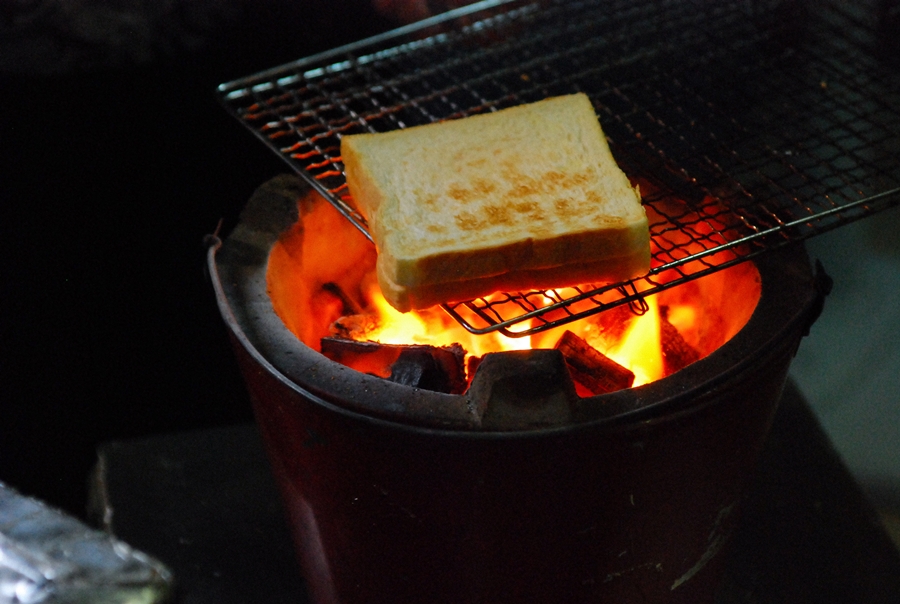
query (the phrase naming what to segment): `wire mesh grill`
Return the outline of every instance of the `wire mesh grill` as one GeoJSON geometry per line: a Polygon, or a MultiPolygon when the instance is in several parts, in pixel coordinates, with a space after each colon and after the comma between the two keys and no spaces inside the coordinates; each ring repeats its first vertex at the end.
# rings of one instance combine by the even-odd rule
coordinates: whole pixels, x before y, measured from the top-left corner
{"type": "Polygon", "coordinates": [[[628,282],[510,293],[445,305],[445,309],[472,333],[500,332],[514,337],[532,334],[627,303],[639,314],[646,308],[644,297],[884,209],[900,202],[900,78],[892,43],[898,36],[884,3],[804,2],[793,0],[724,3],[717,0],[534,2],[491,0],[428,21],[218,87],[224,105],[367,235],[366,224],[348,195],[339,150],[343,134],[385,131],[480,113],[576,91],[589,94],[618,163],[640,190],[650,221],[653,267],[648,275],[628,282]]]}

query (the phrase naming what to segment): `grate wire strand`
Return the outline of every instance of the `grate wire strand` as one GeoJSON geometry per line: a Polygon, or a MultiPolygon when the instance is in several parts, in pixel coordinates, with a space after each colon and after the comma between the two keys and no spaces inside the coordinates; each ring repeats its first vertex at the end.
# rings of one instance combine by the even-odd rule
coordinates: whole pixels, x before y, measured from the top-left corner
{"type": "Polygon", "coordinates": [[[340,155],[340,139],[344,134],[386,131],[492,111],[561,94],[584,92],[591,98],[618,164],[640,188],[650,222],[653,266],[647,275],[626,283],[590,284],[558,290],[511,292],[447,305],[443,308],[472,333],[500,332],[513,337],[527,336],[625,304],[639,314],[646,308],[645,297],[872,214],[900,202],[900,71],[890,62],[878,0],[856,2],[785,0],[736,1],[702,0],[541,0],[486,0],[412,26],[224,84],[217,89],[224,106],[371,239],[364,217],[355,209],[346,186],[340,155]]]}

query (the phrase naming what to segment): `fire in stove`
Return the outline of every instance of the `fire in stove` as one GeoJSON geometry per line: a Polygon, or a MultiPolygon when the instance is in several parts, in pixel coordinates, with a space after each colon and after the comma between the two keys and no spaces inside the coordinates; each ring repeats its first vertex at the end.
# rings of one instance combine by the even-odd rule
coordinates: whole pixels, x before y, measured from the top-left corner
{"type": "Polygon", "coordinates": [[[659,380],[714,352],[746,324],[760,296],[760,277],[752,263],[743,263],[646,297],[643,312],[636,312],[626,304],[593,316],[524,337],[509,337],[497,332],[481,335],[471,334],[439,307],[406,313],[397,312],[382,297],[374,275],[375,250],[371,243],[327,202],[312,191],[298,200],[298,221],[274,244],[268,261],[267,286],[275,311],[290,331],[311,348],[355,370],[414,387],[453,394],[465,393],[485,355],[514,351],[554,349],[561,352],[579,397],[590,397],[659,380]]]}
{"type": "Polygon", "coordinates": [[[379,307],[371,273],[376,250],[355,227],[291,176],[264,184],[247,204],[238,224],[225,241],[210,237],[209,272],[284,503],[311,595],[322,601],[431,601],[437,592],[450,601],[514,601],[522,593],[539,602],[709,602],[721,576],[723,554],[741,498],[772,419],[794,352],[822,307],[826,281],[813,273],[803,247],[787,247],[659,292],[640,318],[622,307],[528,337],[469,336],[439,310],[398,317],[379,307]],[[664,376],[639,387],[624,388],[633,373],[633,384],[664,376]]]}

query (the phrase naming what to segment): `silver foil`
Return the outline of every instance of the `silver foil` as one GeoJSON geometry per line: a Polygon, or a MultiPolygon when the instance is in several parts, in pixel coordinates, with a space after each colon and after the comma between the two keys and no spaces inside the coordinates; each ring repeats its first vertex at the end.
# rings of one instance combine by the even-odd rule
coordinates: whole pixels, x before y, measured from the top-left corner
{"type": "Polygon", "coordinates": [[[91,528],[78,520],[35,499],[27,497],[0,482],[0,604],[64,603],[119,604],[154,604],[168,601],[172,594],[172,574],[162,563],[118,540],[108,533],[91,528]]]}

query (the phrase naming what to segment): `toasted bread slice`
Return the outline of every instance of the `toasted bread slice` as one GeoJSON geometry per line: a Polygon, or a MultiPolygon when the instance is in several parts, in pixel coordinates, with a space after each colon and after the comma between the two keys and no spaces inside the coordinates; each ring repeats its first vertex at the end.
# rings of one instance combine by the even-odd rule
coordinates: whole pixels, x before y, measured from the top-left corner
{"type": "Polygon", "coordinates": [[[513,292],[564,287],[580,284],[601,283],[608,280],[598,279],[598,275],[621,274],[630,263],[633,274],[640,275],[647,272],[642,255],[634,255],[623,258],[613,258],[580,264],[570,264],[554,267],[513,271],[497,275],[475,279],[413,286],[399,286],[378,271],[379,285],[384,296],[394,307],[403,312],[414,309],[420,309],[448,302],[458,302],[483,296],[495,292],[513,292]]]}
{"type": "Polygon", "coordinates": [[[350,193],[367,220],[378,251],[378,280],[388,301],[402,311],[514,288],[566,286],[582,282],[625,281],[649,270],[649,237],[647,220],[638,193],[615,163],[589,99],[581,93],[460,119],[384,133],[345,136],[340,148],[350,193]]]}

